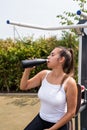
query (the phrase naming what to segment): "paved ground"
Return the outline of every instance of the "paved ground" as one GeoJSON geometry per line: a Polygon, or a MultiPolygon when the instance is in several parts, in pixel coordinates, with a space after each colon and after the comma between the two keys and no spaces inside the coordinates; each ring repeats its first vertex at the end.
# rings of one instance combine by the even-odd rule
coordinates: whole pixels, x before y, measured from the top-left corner
{"type": "Polygon", "coordinates": [[[36,95],[10,95],[6,94],[8,95],[0,95],[0,130],[23,130],[26,125],[32,120],[34,116],[38,113],[40,104],[39,105],[39,100],[36,95]]]}

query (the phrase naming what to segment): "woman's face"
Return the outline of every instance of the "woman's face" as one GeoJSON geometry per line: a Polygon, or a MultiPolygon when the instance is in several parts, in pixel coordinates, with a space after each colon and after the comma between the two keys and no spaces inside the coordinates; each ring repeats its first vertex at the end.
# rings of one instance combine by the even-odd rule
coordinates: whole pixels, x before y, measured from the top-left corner
{"type": "Polygon", "coordinates": [[[48,61],[47,64],[48,68],[51,68],[52,69],[59,66],[60,64],[60,55],[59,54],[61,49],[59,48],[55,48],[50,54],[48,57],[48,61]]]}

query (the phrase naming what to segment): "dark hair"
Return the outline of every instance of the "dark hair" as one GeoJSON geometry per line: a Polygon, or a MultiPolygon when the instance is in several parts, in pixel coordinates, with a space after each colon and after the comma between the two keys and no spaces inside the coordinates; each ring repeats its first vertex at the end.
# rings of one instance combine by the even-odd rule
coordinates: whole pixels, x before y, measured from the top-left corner
{"type": "Polygon", "coordinates": [[[74,72],[74,60],[73,49],[70,48],[68,49],[64,47],[63,47],[59,46],[61,47],[57,47],[60,48],[60,52],[59,53],[60,57],[64,57],[65,59],[65,61],[63,65],[63,71],[67,74],[73,74],[74,72]]]}

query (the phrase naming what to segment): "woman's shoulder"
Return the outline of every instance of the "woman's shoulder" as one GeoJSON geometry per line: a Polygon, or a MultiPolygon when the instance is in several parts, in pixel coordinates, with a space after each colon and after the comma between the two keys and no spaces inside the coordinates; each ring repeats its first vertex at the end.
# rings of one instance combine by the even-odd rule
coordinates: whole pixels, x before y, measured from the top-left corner
{"type": "Polygon", "coordinates": [[[67,89],[68,87],[71,88],[72,87],[76,87],[77,85],[76,81],[73,77],[69,76],[65,81],[64,83],[64,87],[65,85],[67,89]]]}
{"type": "Polygon", "coordinates": [[[40,73],[40,74],[42,78],[43,80],[44,78],[47,74],[51,72],[51,70],[42,70],[40,73]]]}
{"type": "Polygon", "coordinates": [[[50,70],[42,70],[41,72],[42,74],[46,74],[52,71],[50,70]]]}
{"type": "Polygon", "coordinates": [[[76,84],[76,81],[73,77],[69,76],[67,81],[69,85],[70,84],[76,84]]]}

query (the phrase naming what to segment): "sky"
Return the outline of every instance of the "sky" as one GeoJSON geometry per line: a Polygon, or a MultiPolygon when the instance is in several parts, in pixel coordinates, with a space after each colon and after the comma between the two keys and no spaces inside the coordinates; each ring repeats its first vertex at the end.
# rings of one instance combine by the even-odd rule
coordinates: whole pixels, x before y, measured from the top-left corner
{"type": "Polygon", "coordinates": [[[43,27],[56,27],[60,26],[59,23],[58,18],[56,16],[60,14],[63,14],[64,11],[69,12],[67,11],[71,12],[76,13],[78,9],[79,11],[78,3],[72,0],[0,0],[0,39],[13,38],[14,38],[14,36],[22,39],[23,37],[32,36],[35,38],[39,38],[41,36],[45,36],[50,37],[48,36],[57,35],[61,33],[58,31],[48,31],[38,30],[26,28],[14,26],[6,23],[7,20],[10,20],[10,22],[19,23],[23,24],[36,26],[43,27]]]}

